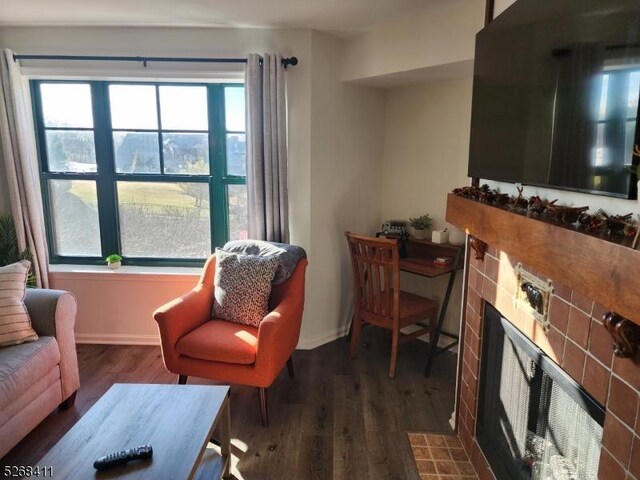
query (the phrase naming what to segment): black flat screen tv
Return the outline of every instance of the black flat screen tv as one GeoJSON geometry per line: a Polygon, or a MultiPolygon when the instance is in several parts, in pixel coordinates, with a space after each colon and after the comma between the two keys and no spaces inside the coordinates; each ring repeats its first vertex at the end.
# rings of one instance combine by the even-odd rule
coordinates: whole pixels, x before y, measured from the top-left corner
{"type": "Polygon", "coordinates": [[[469,173],[471,177],[599,194],[630,199],[637,198],[637,178],[632,165],[640,163],[638,114],[640,91],[640,0],[518,0],[477,35],[473,91],[469,173]]]}

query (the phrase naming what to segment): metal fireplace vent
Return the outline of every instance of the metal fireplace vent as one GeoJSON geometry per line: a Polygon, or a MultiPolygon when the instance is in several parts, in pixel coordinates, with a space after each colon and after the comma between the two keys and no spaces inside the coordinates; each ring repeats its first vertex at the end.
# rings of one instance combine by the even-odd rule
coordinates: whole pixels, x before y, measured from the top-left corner
{"type": "Polygon", "coordinates": [[[497,478],[506,479],[597,480],[605,412],[603,407],[575,382],[535,345],[509,322],[508,323],[492,305],[485,303],[480,396],[476,437],[497,478]]]}

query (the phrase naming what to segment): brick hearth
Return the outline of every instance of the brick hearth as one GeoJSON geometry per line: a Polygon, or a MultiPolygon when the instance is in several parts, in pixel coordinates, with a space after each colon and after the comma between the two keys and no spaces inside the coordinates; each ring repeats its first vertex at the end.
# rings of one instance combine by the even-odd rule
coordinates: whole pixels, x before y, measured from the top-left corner
{"type": "MultiPolygon", "coordinates": [[[[514,269],[520,260],[489,246],[484,261],[471,259],[468,270],[466,308],[458,408],[457,407],[459,436],[481,480],[495,478],[475,438],[482,334],[483,301],[488,301],[552,358],[579,384],[606,407],[606,412],[599,472],[599,478],[603,480],[640,480],[640,359],[624,359],[613,356],[612,339],[601,324],[605,308],[571,288],[554,282],[555,293],[551,298],[549,314],[551,328],[547,334],[532,317],[514,308],[512,298],[516,288],[516,276],[514,269]]],[[[545,281],[549,277],[529,269],[545,281]]]]}

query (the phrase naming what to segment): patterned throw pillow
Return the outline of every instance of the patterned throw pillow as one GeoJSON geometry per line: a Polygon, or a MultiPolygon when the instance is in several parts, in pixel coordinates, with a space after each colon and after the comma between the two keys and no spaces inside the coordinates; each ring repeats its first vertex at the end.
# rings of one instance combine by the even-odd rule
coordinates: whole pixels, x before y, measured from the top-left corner
{"type": "Polygon", "coordinates": [[[30,261],[25,260],[9,265],[0,268],[0,347],[14,345],[37,340],[38,336],[31,326],[31,321],[23,301],[25,294],[27,277],[30,267],[30,261]]]}
{"type": "Polygon", "coordinates": [[[271,292],[271,284],[278,266],[278,259],[270,256],[242,255],[227,252],[216,248],[216,268],[214,282],[214,294],[213,317],[246,325],[258,327],[261,321],[268,312],[268,303],[271,292]]]}

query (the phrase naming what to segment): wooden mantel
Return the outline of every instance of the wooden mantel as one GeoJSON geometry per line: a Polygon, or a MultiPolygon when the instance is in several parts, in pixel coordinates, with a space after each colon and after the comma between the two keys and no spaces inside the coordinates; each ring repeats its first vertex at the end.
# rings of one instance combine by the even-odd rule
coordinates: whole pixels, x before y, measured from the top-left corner
{"type": "Polygon", "coordinates": [[[640,325],[640,251],[566,228],[454,195],[448,194],[446,220],[457,227],[534,269],[538,272],[585,295],[614,312],[640,325]]]}

